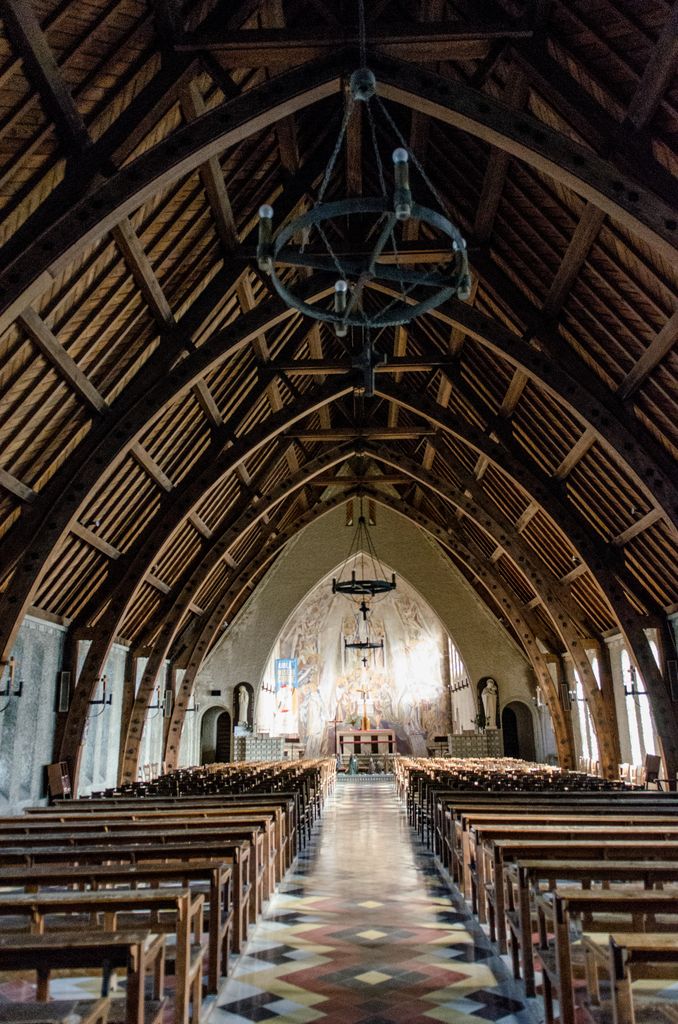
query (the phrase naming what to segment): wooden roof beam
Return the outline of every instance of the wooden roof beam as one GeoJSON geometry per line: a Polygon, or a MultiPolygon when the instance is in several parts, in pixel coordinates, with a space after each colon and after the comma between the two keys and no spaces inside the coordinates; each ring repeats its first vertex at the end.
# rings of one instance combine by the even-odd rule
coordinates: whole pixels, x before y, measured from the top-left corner
{"type": "MultiPolygon", "coordinates": [[[[226,251],[230,253],[236,249],[239,243],[237,227],[218,157],[213,156],[200,166],[199,173],[216,226],[220,240],[226,251]]],[[[181,106],[185,120],[189,122],[201,116],[207,111],[197,82],[191,81],[181,90],[181,106]]]]}
{"type": "Polygon", "coordinates": [[[36,499],[36,492],[13,475],[4,469],[0,468],[0,486],[22,502],[31,503],[36,499]]]}
{"type": "Polygon", "coordinates": [[[213,532],[210,528],[198,514],[197,512],[191,512],[187,518],[190,523],[203,538],[208,540],[213,536],[213,532]]]}
{"type": "MultiPolygon", "coordinates": [[[[323,359],[323,347],[319,324],[315,321],[311,326],[308,338],[309,353],[312,359],[323,359]]],[[[322,429],[328,429],[331,425],[331,415],[329,406],[323,406],[319,411],[319,418],[322,429]]],[[[324,378],[320,378],[319,383],[323,383],[324,378]]]]}
{"type": "Polygon", "coordinates": [[[306,443],[327,442],[331,443],[361,438],[368,438],[372,440],[416,440],[423,436],[434,436],[436,431],[430,428],[404,427],[387,427],[366,426],[362,427],[337,427],[327,430],[305,431],[307,432],[288,431],[286,436],[306,443]]]}
{"type": "Polygon", "coordinates": [[[167,492],[172,491],[174,486],[172,482],[142,445],[137,442],[130,447],[130,453],[151,479],[156,483],[158,487],[167,492]]]}
{"type": "MultiPolygon", "coordinates": [[[[501,199],[511,157],[507,151],[496,147],[491,147],[475,218],[473,233],[476,240],[481,243],[485,242],[490,238],[501,199]]],[[[529,90],[523,71],[514,64],[509,71],[507,81],[502,94],[502,100],[515,110],[521,109],[526,102],[529,90]]]]}
{"type": "Polygon", "coordinates": [[[108,408],[106,401],[63,347],[44,321],[32,308],[28,307],[20,314],[18,321],[43,355],[65,382],[87,406],[89,410],[99,414],[108,408]]]}
{"type": "Polygon", "coordinates": [[[224,423],[223,418],[219,409],[205,380],[200,378],[196,383],[192,389],[193,394],[208,422],[212,428],[217,429],[223,427],[224,423]]]}
{"type": "Polygon", "coordinates": [[[678,339],[678,309],[673,314],[629,372],[622,381],[617,390],[617,395],[624,400],[629,399],[642,385],[652,371],[672,349],[678,339]]]}
{"type": "Polygon", "coordinates": [[[612,539],[611,542],[614,546],[619,547],[624,545],[637,536],[649,528],[663,518],[661,510],[655,508],[649,511],[624,531],[612,539]]]}
{"type": "Polygon", "coordinates": [[[528,382],[529,378],[522,370],[516,369],[514,372],[499,410],[499,415],[506,418],[510,417],[513,413],[528,382]]]}
{"type": "Polygon", "coordinates": [[[496,546],[494,550],[488,559],[491,564],[495,564],[503,557],[504,551],[502,547],[496,546]]]}
{"type": "Polygon", "coordinates": [[[642,129],[649,123],[665,92],[678,68],[678,2],[674,1],[671,12],[665,23],[627,111],[626,120],[631,122],[636,129],[642,129]]]}
{"type": "MultiPolygon", "coordinates": [[[[177,49],[182,52],[204,51],[218,54],[221,64],[227,68],[273,68],[277,71],[322,57],[342,46],[354,43],[353,28],[343,40],[331,32],[322,37],[316,28],[295,28],[290,30],[271,24],[271,18],[263,30],[246,29],[235,32],[217,32],[189,34],[177,42],[177,49]]],[[[533,36],[529,27],[516,27],[507,22],[482,23],[452,22],[418,23],[390,21],[387,26],[376,25],[368,30],[368,46],[389,56],[421,63],[485,58],[492,42],[497,39],[524,40],[533,36]]]]}
{"type": "MultiPolygon", "coordinates": [[[[299,152],[295,120],[292,114],[276,122],[275,129],[282,165],[289,173],[295,173],[299,168],[299,152]]],[[[260,15],[261,24],[264,30],[269,29],[285,32],[285,15],[282,0],[261,0],[260,15]]],[[[270,68],[272,64],[266,63],[265,67],[270,68]]],[[[328,33],[328,37],[332,39],[333,34],[328,33]]],[[[256,34],[261,35],[261,29],[256,34]]]]}
{"type": "Polygon", "coordinates": [[[91,140],[81,115],[66,84],[34,11],[30,0],[4,0],[2,14],[9,34],[21,57],[28,77],[36,86],[46,110],[54,121],[57,132],[68,155],[73,158],[91,146],[91,140]]]}
{"type": "Polygon", "coordinates": [[[153,317],[161,327],[171,329],[177,326],[173,314],[144,249],[134,228],[128,217],[123,217],[112,229],[111,233],[153,317]]]}
{"type": "Polygon", "coordinates": [[[70,531],[71,533],[112,560],[118,559],[121,555],[121,551],[100,537],[88,527],[78,522],[74,522],[71,526],[70,531]]]}
{"type": "Polygon", "coordinates": [[[536,515],[540,508],[539,503],[532,501],[525,509],[516,522],[516,530],[519,534],[524,530],[531,520],[536,515]]]}
{"type": "Polygon", "coordinates": [[[150,572],[147,572],[144,577],[144,581],[160,592],[165,596],[169,594],[171,590],[170,586],[154,574],[150,572]]]}
{"type": "Polygon", "coordinates": [[[586,454],[596,441],[596,434],[592,427],[587,427],[578,440],[563,459],[553,474],[553,478],[558,481],[564,481],[577,464],[586,454]]]}
{"type": "Polygon", "coordinates": [[[581,268],[585,261],[605,219],[605,212],[589,200],[585,205],[567,249],[550,287],[543,306],[543,313],[547,316],[555,316],[561,309],[581,268]]]}
{"type": "Polygon", "coordinates": [[[571,583],[578,578],[583,575],[589,570],[585,563],[578,563],[568,573],[561,577],[560,582],[566,585],[571,583]]]}
{"type": "Polygon", "coordinates": [[[486,456],[481,454],[478,458],[474,470],[474,475],[477,481],[481,481],[489,465],[489,460],[486,456]]]}
{"type": "Polygon", "coordinates": [[[308,481],[309,486],[325,488],[330,486],[357,487],[364,485],[396,485],[410,482],[410,478],[401,474],[383,474],[381,475],[352,476],[318,475],[308,481]]]}

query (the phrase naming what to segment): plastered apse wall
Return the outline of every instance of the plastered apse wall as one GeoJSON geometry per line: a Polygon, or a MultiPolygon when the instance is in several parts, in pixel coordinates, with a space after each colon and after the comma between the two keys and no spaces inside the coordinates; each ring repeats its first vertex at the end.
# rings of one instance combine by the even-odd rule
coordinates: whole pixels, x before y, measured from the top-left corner
{"type": "MultiPolygon", "coordinates": [[[[408,581],[430,605],[458,647],[473,683],[489,674],[498,680],[501,707],[512,700],[523,700],[532,708],[531,698],[535,691],[533,673],[528,661],[463,577],[452,566],[431,538],[400,515],[382,506],[377,506],[377,524],[369,530],[380,558],[408,581]]],[[[249,681],[257,690],[263,677],[268,659],[280,632],[290,615],[320,578],[344,562],[354,530],[346,527],[344,509],[339,507],[313,523],[291,541],[253,596],[229,627],[196,678],[197,696],[203,712],[216,703],[232,708],[232,690],[240,680],[249,681]],[[221,689],[222,697],[218,700],[209,698],[210,689],[221,689]]],[[[186,735],[184,749],[190,745],[191,737],[186,735]]]]}

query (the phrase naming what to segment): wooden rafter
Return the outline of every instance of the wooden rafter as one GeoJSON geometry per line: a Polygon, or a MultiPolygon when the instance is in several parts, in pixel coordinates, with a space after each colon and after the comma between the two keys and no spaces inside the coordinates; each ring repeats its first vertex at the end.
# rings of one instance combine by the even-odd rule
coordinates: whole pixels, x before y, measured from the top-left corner
{"type": "Polygon", "coordinates": [[[639,389],[655,367],[659,364],[672,349],[678,340],[678,309],[666,323],[619,385],[617,393],[620,398],[625,400],[631,398],[635,392],[639,389]]]}
{"type": "Polygon", "coordinates": [[[678,67],[678,3],[674,0],[670,15],[667,19],[627,111],[627,118],[637,130],[643,128],[651,119],[678,67]]]}
{"type": "Polygon", "coordinates": [[[112,228],[112,234],[136,283],[140,290],[155,320],[164,328],[172,328],[176,325],[172,311],[156,276],[146,253],[133,226],[128,218],[124,217],[112,228]]]}
{"type": "Polygon", "coordinates": [[[33,309],[27,308],[20,314],[19,321],[39,350],[65,382],[86,405],[90,411],[100,414],[108,407],[106,401],[63,347],[44,321],[33,309]]]}

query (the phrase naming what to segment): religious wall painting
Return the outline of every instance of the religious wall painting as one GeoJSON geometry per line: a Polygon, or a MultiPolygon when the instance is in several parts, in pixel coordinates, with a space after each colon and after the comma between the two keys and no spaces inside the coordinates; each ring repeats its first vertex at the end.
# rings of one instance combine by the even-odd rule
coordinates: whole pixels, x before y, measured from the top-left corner
{"type": "Polygon", "coordinates": [[[276,645],[279,656],[296,660],[298,678],[274,716],[273,733],[298,734],[308,756],[334,753],[334,733],[343,728],[360,728],[364,713],[372,728],[394,729],[401,753],[425,754],[434,736],[451,732],[448,689],[445,684],[444,653],[449,638],[434,613],[406,581],[399,579],[398,591],[377,604],[370,617],[370,639],[384,647],[367,651],[347,648],[344,641],[355,639],[360,611],[340,595],[333,595],[328,581],[324,581],[311,592],[287,622],[276,645]]]}

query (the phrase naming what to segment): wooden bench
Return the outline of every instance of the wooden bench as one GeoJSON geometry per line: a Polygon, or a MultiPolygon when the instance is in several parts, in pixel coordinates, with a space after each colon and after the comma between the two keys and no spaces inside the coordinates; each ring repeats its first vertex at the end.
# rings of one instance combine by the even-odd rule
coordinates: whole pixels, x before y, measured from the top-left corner
{"type": "Polygon", "coordinates": [[[107,1024],[110,1008],[110,997],[93,1000],[53,1000],[46,1002],[23,1001],[19,1003],[0,1002],[0,1024],[72,1024],[76,1021],[80,1024],[107,1024]]]}
{"type": "MultiPolygon", "coordinates": [[[[505,839],[531,840],[566,844],[571,841],[595,841],[606,844],[617,840],[638,844],[639,833],[638,826],[603,823],[591,825],[559,824],[553,825],[535,825],[530,820],[517,825],[496,825],[492,823],[485,825],[474,825],[470,833],[469,861],[464,864],[464,869],[470,876],[469,882],[472,894],[473,908],[482,924],[488,921],[486,881],[500,882],[501,874],[491,874],[492,855],[495,841],[505,839]]],[[[661,825],[649,827],[644,825],[642,829],[643,841],[651,842],[674,841],[678,850],[678,825],[661,825]]],[[[495,890],[497,933],[501,951],[506,952],[506,935],[503,923],[504,910],[501,887],[498,883],[495,890]]],[[[468,880],[464,877],[464,891],[468,880]]]]}
{"type": "Polygon", "coordinates": [[[115,836],[115,844],[143,843],[161,848],[174,841],[186,839],[192,841],[209,841],[223,838],[246,839],[251,847],[249,880],[253,897],[250,901],[250,921],[256,921],[263,907],[264,895],[274,883],[275,853],[272,848],[273,836],[273,824],[270,816],[211,818],[206,821],[189,819],[113,820],[95,818],[91,821],[59,824],[53,823],[46,829],[36,830],[31,827],[28,835],[24,836],[22,824],[0,829],[0,863],[5,849],[18,847],[24,840],[32,848],[64,845],[76,847],[106,842],[113,846],[112,837],[115,836]]]}
{"type": "Polygon", "coordinates": [[[649,891],[655,886],[678,882],[678,861],[619,861],[544,859],[518,859],[512,863],[505,863],[503,867],[503,887],[505,894],[506,918],[514,976],[523,979],[527,995],[534,995],[533,920],[533,905],[536,914],[536,898],[543,890],[543,885],[548,891],[563,883],[577,883],[587,890],[593,882],[626,884],[632,883],[649,891]]]}
{"type": "Polygon", "coordinates": [[[658,1001],[656,996],[634,993],[632,983],[641,978],[667,978],[678,981],[678,936],[661,933],[616,933],[609,936],[607,944],[592,936],[583,936],[583,941],[589,954],[608,969],[611,985],[611,999],[612,1019],[615,1024],[678,1024],[678,1005],[672,1002],[658,1001]]]}
{"type": "Polygon", "coordinates": [[[102,971],[102,996],[108,996],[111,971],[121,968],[126,969],[126,994],[124,1012],[119,1015],[115,1000],[111,1005],[110,1019],[115,1022],[123,1021],[127,1024],[160,1024],[165,1003],[164,990],[164,953],[165,937],[142,930],[105,933],[100,931],[88,932],[54,932],[42,935],[0,935],[0,971],[34,971],[37,976],[37,995],[40,1002],[49,998],[49,984],[52,971],[61,969],[102,971]],[[145,999],[145,976],[152,973],[153,981],[152,1000],[145,999]]]}
{"type": "MultiPolygon", "coordinates": [[[[150,912],[155,920],[149,922],[155,930],[158,926],[157,915],[160,910],[172,911],[169,926],[176,936],[175,983],[175,1024],[199,1024],[202,995],[203,962],[207,952],[207,943],[202,941],[204,895],[191,893],[190,889],[165,887],[160,889],[112,890],[81,892],[0,893],[0,918],[7,916],[24,916],[29,919],[32,933],[45,934],[45,921],[48,916],[58,918],[57,930],[63,930],[69,922],[63,920],[69,916],[88,914],[88,928],[92,927],[92,917],[100,919],[101,927],[107,931],[117,931],[118,916],[128,911],[138,918],[140,912],[150,912]]],[[[136,920],[128,927],[137,930],[147,923],[136,920]]]]}
{"type": "MultiPolygon", "coordinates": [[[[171,894],[177,885],[197,887],[197,892],[208,896],[208,993],[218,992],[220,977],[228,975],[228,957],[233,938],[232,867],[219,860],[197,859],[187,861],[172,861],[149,864],[125,865],[43,865],[9,868],[2,871],[2,880],[5,886],[36,892],[45,887],[70,886],[102,893],[110,891],[111,886],[144,886],[157,887],[159,891],[168,886],[171,894]]],[[[137,891],[156,891],[152,888],[137,891]]]]}
{"type": "Polygon", "coordinates": [[[622,890],[590,891],[557,889],[538,896],[537,905],[540,918],[540,943],[536,952],[542,964],[544,1000],[546,1024],[554,1024],[553,995],[558,994],[560,1024],[575,1024],[574,960],[571,939],[571,915],[586,915],[586,926],[589,931],[606,932],[611,930],[646,931],[646,916],[650,917],[653,931],[658,930],[655,914],[671,915],[666,927],[675,933],[678,926],[678,893],[648,892],[631,894],[622,890]],[[548,942],[549,934],[553,934],[553,943],[548,942]],[[620,916],[627,920],[620,925],[620,916]]]}
{"type": "Polygon", "coordinates": [[[155,864],[164,861],[217,859],[226,861],[232,869],[233,931],[233,952],[239,952],[246,940],[249,915],[250,883],[250,843],[245,840],[230,842],[226,839],[213,841],[190,840],[145,844],[141,842],[124,843],[116,836],[116,843],[95,844],[80,846],[22,846],[0,849],[0,866],[6,867],[19,866],[31,867],[38,864],[88,864],[125,863],[131,865],[155,864]]]}

